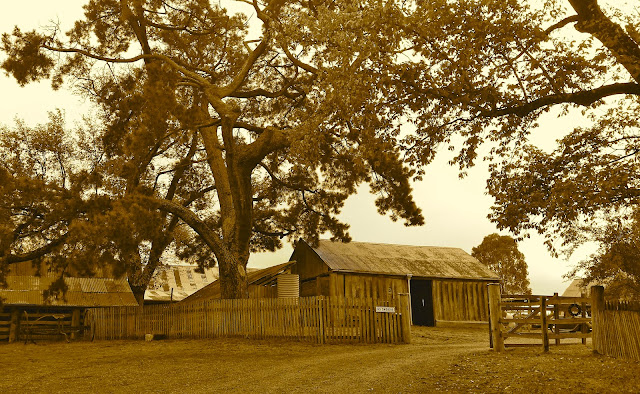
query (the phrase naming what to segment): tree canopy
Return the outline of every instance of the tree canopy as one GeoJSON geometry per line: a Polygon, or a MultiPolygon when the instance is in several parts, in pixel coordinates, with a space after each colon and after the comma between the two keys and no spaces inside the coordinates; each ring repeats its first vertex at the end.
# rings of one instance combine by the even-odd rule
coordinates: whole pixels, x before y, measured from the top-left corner
{"type": "Polygon", "coordinates": [[[168,214],[164,221],[179,217],[197,236],[197,240],[211,252],[220,268],[222,292],[226,298],[246,295],[246,264],[251,251],[273,250],[281,246],[281,238],[303,236],[312,241],[327,230],[336,239],[349,240],[347,225],[336,218],[347,197],[362,183],[368,183],[377,197],[378,210],[413,226],[424,223],[420,210],[413,201],[409,181],[420,174],[401,153],[399,126],[406,107],[393,104],[394,76],[402,63],[397,57],[406,50],[404,35],[392,21],[409,13],[411,4],[368,2],[325,2],[269,1],[251,3],[252,10],[261,25],[260,37],[247,37],[247,16],[232,14],[212,2],[197,0],[115,2],[94,0],[85,5],[85,18],[64,36],[58,32],[23,32],[18,28],[3,37],[2,48],[8,56],[2,67],[22,84],[48,77],[56,88],[69,78],[104,111],[102,141],[106,154],[117,169],[117,180],[125,198],[147,208],[156,208],[168,214]],[[171,182],[185,165],[198,169],[188,181],[171,182]],[[186,141],[192,141],[193,153],[164,155],[186,141]]]}
{"type": "MultiPolygon", "coordinates": [[[[426,125],[424,133],[415,135],[416,159],[428,162],[441,142],[453,144],[459,153],[453,161],[463,171],[478,159],[479,146],[491,146],[488,156],[491,161],[487,190],[495,199],[490,218],[500,230],[508,230],[519,239],[535,232],[543,235],[552,254],[570,253],[586,241],[595,241],[607,248],[608,239],[601,235],[612,227],[630,226],[638,203],[638,109],[640,90],[640,45],[638,6],[630,4],[623,9],[615,9],[616,3],[593,0],[561,0],[541,2],[429,2],[424,8],[438,11],[438,23],[444,22],[440,40],[430,40],[431,24],[422,26],[424,40],[420,46],[425,72],[414,79],[414,90],[428,105],[416,110],[420,124],[426,125]],[[591,120],[592,125],[565,130],[541,129],[538,125],[541,116],[555,108],[563,116],[578,109],[591,120]],[[549,153],[529,141],[532,133],[557,133],[558,147],[549,153]],[[451,137],[463,136],[462,149],[458,140],[451,137]]],[[[573,274],[588,274],[596,266],[587,264],[573,274]]]]}
{"type": "Polygon", "coordinates": [[[2,37],[2,50],[8,55],[1,67],[21,84],[49,77],[56,88],[69,81],[102,109],[100,138],[126,204],[157,210],[166,237],[146,238],[159,254],[172,241],[178,221],[187,224],[196,241],[183,244],[183,253],[210,252],[220,268],[222,292],[227,298],[245,295],[245,266],[250,252],[280,248],[282,239],[303,236],[313,242],[326,231],[335,239],[349,240],[348,225],[337,218],[346,198],[362,183],[369,183],[379,211],[412,226],[425,221],[412,198],[410,181],[418,180],[443,144],[458,152],[453,161],[463,171],[477,162],[480,145],[490,145],[491,172],[487,190],[496,200],[490,219],[519,238],[534,230],[545,235],[552,251],[556,238],[569,247],[587,239],[586,227],[600,226],[614,216],[624,220],[625,209],[636,204],[637,111],[640,75],[640,55],[637,7],[626,13],[600,7],[597,0],[549,0],[542,3],[513,0],[355,1],[313,1],[275,0],[226,2],[248,6],[254,20],[205,0],[91,0],[85,7],[85,16],[65,36],[58,31],[15,31],[2,37]],[[593,127],[568,130],[555,152],[547,153],[528,143],[541,115],[553,109],[578,107],[595,118],[593,127]],[[250,35],[248,24],[259,25],[260,35],[250,35]]]}
{"type": "Polygon", "coordinates": [[[501,280],[501,292],[507,294],[531,294],[530,283],[528,277],[528,269],[525,257],[519,250],[516,242],[511,236],[500,236],[497,232],[484,237],[483,241],[477,246],[472,248],[472,256],[484,264],[493,271],[498,274],[501,280]]]}

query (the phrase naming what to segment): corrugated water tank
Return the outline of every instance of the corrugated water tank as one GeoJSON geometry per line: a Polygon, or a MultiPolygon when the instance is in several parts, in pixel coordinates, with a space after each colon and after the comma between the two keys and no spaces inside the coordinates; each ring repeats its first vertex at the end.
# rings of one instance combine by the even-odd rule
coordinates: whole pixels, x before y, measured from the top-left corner
{"type": "Polygon", "coordinates": [[[283,298],[290,297],[299,298],[299,275],[295,274],[281,274],[277,276],[277,292],[278,298],[283,298]]]}

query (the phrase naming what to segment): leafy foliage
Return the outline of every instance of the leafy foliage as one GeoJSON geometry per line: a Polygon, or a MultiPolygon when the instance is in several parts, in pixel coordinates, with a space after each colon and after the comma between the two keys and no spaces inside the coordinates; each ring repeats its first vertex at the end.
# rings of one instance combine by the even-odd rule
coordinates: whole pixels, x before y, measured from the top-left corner
{"type": "Polygon", "coordinates": [[[214,254],[210,261],[220,265],[223,295],[244,296],[245,265],[251,252],[278,249],[283,240],[302,236],[312,241],[328,231],[334,239],[349,240],[348,225],[337,218],[346,200],[362,182],[370,185],[379,212],[412,226],[425,221],[412,198],[410,181],[419,179],[442,145],[454,145],[454,134],[463,140],[453,161],[463,171],[477,162],[479,146],[488,143],[493,166],[488,190],[497,200],[491,219],[521,237],[531,230],[546,234],[549,248],[559,236],[567,247],[584,241],[584,222],[592,224],[634,202],[635,113],[640,77],[637,13],[625,15],[601,10],[596,0],[548,0],[543,4],[513,0],[355,1],[309,1],[281,0],[215,3],[203,0],[89,0],[84,16],[64,38],[56,32],[21,32],[19,28],[2,38],[2,49],[8,56],[2,67],[22,83],[50,77],[55,88],[71,80],[103,110],[104,144],[111,170],[104,181],[150,211],[159,210],[163,231],[154,242],[156,256],[170,244],[178,218],[191,229],[182,233],[198,238],[179,247],[184,253],[214,254]],[[607,98],[616,96],[621,102],[588,129],[577,129],[563,140],[555,153],[547,154],[527,144],[540,116],[555,106],[579,106],[596,116],[607,98]],[[247,5],[247,14],[230,12],[221,5],[247,5]],[[260,28],[259,37],[249,31],[248,13],[256,16],[250,23],[260,28]],[[580,35],[563,34],[573,27],[580,35]]]}
{"type": "Polygon", "coordinates": [[[530,283],[528,277],[528,270],[524,255],[519,250],[516,242],[511,236],[503,236],[496,233],[485,236],[481,244],[476,247],[472,248],[472,256],[484,264],[490,269],[498,274],[501,280],[501,292],[507,294],[531,294],[530,283]]]}
{"type": "MultiPolygon", "coordinates": [[[[224,296],[244,296],[246,262],[251,251],[278,249],[283,237],[317,240],[320,233],[330,232],[335,239],[349,240],[348,225],[336,219],[346,199],[363,181],[370,184],[379,211],[412,226],[424,223],[411,195],[410,179],[419,175],[400,151],[400,126],[404,106],[392,106],[389,82],[399,66],[397,54],[403,51],[405,33],[392,21],[407,16],[412,5],[392,2],[314,2],[280,1],[254,2],[250,8],[261,24],[262,35],[256,41],[248,37],[246,15],[232,14],[214,3],[198,0],[112,2],[92,0],[85,7],[85,17],[63,38],[55,34],[38,33],[28,40],[19,29],[3,37],[3,49],[9,56],[2,68],[23,82],[50,77],[55,87],[70,77],[81,83],[79,87],[104,110],[104,146],[109,159],[111,190],[122,190],[124,196],[146,208],[163,210],[164,228],[175,227],[178,216],[199,239],[177,247],[183,253],[203,255],[201,245],[211,251],[220,267],[224,296]],[[33,67],[27,59],[36,58],[48,67],[33,67]],[[176,147],[189,145],[194,148],[180,154],[176,147]],[[30,49],[33,42],[40,44],[37,50],[30,49]],[[175,177],[185,167],[188,171],[175,177]]],[[[168,232],[161,245],[172,237],[168,232]]]]}
{"type": "Polygon", "coordinates": [[[584,276],[583,283],[597,283],[606,285],[606,297],[612,299],[619,299],[636,300],[640,299],[640,217],[638,212],[634,212],[628,220],[612,220],[603,228],[598,230],[595,236],[600,245],[599,250],[588,258],[578,264],[569,276],[575,276],[579,275],[584,276]]]}

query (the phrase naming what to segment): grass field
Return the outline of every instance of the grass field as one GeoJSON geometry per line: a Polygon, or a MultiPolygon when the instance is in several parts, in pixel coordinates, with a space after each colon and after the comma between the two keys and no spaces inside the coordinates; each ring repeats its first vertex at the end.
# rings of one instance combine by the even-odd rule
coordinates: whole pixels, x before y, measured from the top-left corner
{"type": "Polygon", "coordinates": [[[593,354],[590,348],[579,344],[554,347],[545,355],[540,348],[516,348],[500,355],[489,350],[487,332],[482,330],[414,328],[412,345],[318,345],[295,342],[238,339],[141,341],[106,341],[65,343],[11,344],[0,345],[0,393],[44,393],[73,392],[137,393],[296,392],[354,393],[367,392],[404,393],[424,392],[605,393],[640,392],[640,363],[618,360],[593,354]]]}

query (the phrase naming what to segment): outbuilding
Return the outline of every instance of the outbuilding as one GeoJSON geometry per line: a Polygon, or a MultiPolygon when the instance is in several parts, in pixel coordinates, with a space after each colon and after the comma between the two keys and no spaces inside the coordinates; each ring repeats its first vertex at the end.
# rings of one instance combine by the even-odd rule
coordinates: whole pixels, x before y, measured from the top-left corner
{"type": "Polygon", "coordinates": [[[219,276],[218,267],[206,268],[200,271],[196,265],[184,264],[165,264],[156,268],[144,294],[144,304],[162,304],[180,301],[217,280],[219,276]]]}
{"type": "Polygon", "coordinates": [[[52,283],[58,279],[60,275],[45,270],[36,274],[29,262],[16,264],[5,278],[6,286],[0,288],[0,341],[6,340],[10,341],[44,339],[70,339],[79,337],[88,322],[84,321],[85,311],[89,308],[120,306],[138,306],[126,278],[94,277],[64,277],[65,292],[56,295],[48,293],[52,283]]]}
{"type": "Polygon", "coordinates": [[[499,277],[480,262],[461,249],[449,247],[417,246],[356,242],[345,243],[320,240],[317,246],[312,247],[303,240],[298,240],[290,260],[295,262],[290,273],[300,275],[300,296],[333,296],[381,299],[388,299],[409,294],[413,325],[440,326],[461,322],[487,322],[489,317],[488,307],[487,284],[499,282],[499,277]]]}

